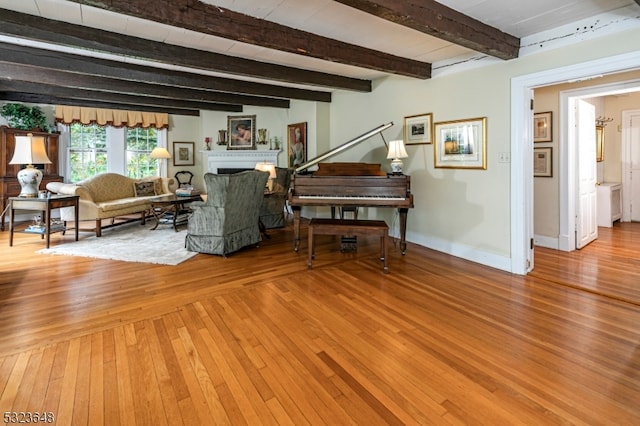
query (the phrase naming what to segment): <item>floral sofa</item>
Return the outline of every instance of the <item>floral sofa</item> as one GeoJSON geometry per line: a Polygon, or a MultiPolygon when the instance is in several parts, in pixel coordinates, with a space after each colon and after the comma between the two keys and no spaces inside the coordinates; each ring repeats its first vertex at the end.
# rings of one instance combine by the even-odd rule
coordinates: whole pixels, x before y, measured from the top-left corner
{"type": "MultiPolygon", "coordinates": [[[[173,178],[150,177],[141,179],[134,179],[115,173],[102,173],[75,184],[69,184],[58,182],[49,182],[46,187],[50,191],[58,194],[79,195],[79,221],[95,221],[95,228],[81,230],[86,231],[95,231],[97,237],[101,236],[102,229],[113,224],[104,225],[102,220],[127,215],[140,214],[141,224],[145,223],[146,216],[151,207],[151,199],[164,195],[169,196],[173,194],[170,188],[173,184],[173,178]]],[[[66,222],[74,220],[74,207],[61,208],[61,219],[66,222]]]]}

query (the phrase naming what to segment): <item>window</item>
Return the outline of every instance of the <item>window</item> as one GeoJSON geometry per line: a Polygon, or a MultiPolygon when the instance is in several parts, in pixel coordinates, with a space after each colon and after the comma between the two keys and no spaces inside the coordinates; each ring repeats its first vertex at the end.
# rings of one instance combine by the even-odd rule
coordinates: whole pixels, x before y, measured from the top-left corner
{"type": "Polygon", "coordinates": [[[158,162],[150,157],[150,153],[158,145],[157,129],[153,128],[135,128],[126,130],[126,147],[127,175],[132,178],[141,178],[147,176],[153,176],[158,175],[158,162]]]}
{"type": "Polygon", "coordinates": [[[157,176],[159,172],[159,161],[150,158],[151,151],[158,146],[166,146],[166,130],[153,128],[133,128],[93,125],[83,125],[79,123],[75,123],[68,126],[61,126],[62,136],[61,140],[65,140],[64,136],[67,135],[67,139],[66,172],[68,182],[77,182],[88,178],[100,173],[109,172],[117,173],[134,178],[140,178],[148,176],[157,176]]]}
{"type": "Polygon", "coordinates": [[[70,182],[76,182],[107,171],[107,139],[106,128],[101,126],[95,125],[85,126],[81,124],[72,124],[69,128],[70,135],[69,152],[69,160],[68,158],[70,182]]]}

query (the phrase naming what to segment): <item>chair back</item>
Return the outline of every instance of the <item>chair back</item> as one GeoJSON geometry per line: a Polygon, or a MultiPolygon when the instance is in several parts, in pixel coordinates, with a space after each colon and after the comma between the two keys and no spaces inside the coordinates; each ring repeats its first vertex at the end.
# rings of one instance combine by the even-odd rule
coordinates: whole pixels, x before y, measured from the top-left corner
{"type": "Polygon", "coordinates": [[[181,171],[176,172],[174,176],[177,182],[178,186],[178,188],[181,188],[191,186],[193,177],[194,176],[192,172],[185,170],[181,171]]]}

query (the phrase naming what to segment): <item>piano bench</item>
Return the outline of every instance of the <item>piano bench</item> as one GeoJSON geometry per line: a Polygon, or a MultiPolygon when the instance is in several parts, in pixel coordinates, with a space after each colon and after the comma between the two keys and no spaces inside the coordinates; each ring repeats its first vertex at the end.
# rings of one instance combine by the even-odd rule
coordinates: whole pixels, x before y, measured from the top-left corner
{"type": "Polygon", "coordinates": [[[385,221],[379,220],[348,220],[336,219],[312,218],[309,223],[308,228],[308,248],[309,252],[308,263],[308,268],[312,269],[312,262],[314,255],[314,239],[315,235],[323,235],[378,236],[380,237],[380,259],[383,263],[383,269],[384,273],[388,273],[388,227],[385,221]]]}

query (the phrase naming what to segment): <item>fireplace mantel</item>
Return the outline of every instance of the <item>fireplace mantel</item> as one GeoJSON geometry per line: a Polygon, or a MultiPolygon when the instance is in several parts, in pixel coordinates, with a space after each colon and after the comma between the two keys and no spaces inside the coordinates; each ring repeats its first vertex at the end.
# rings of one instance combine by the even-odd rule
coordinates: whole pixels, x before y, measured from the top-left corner
{"type": "Polygon", "coordinates": [[[206,171],[210,173],[217,173],[219,168],[232,169],[253,169],[257,163],[266,161],[274,164],[278,167],[278,154],[282,151],[278,150],[212,150],[208,151],[202,151],[207,165],[206,171]]]}

